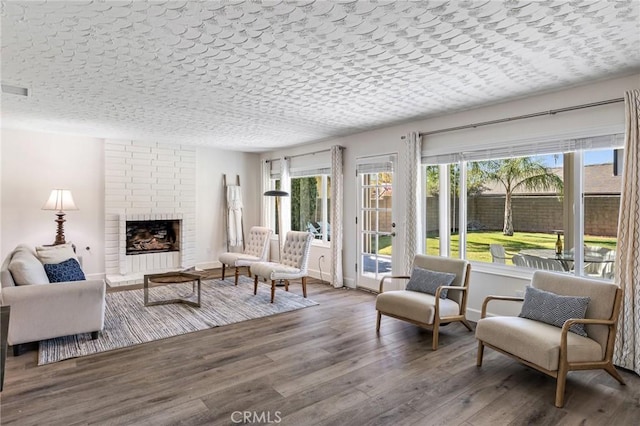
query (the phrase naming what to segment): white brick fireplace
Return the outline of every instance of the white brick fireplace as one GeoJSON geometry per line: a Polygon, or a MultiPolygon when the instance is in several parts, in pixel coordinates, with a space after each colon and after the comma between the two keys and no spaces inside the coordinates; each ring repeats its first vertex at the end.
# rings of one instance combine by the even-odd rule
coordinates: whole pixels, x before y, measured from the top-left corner
{"type": "Polygon", "coordinates": [[[105,140],[105,266],[107,283],[112,286],[136,284],[141,283],[145,274],[163,272],[182,269],[193,266],[195,259],[195,197],[196,189],[195,174],[196,168],[195,147],[166,145],[150,142],[114,140],[105,140]],[[150,220],[180,220],[179,251],[143,254],[126,255],[126,221],[148,221],[150,220]]]}

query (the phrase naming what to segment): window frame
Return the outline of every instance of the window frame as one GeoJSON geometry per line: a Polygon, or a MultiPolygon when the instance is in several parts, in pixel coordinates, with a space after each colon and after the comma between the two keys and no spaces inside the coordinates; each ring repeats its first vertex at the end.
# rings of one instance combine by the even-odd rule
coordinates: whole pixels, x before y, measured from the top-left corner
{"type": "MultiPolygon", "coordinates": [[[[440,256],[449,257],[451,252],[450,199],[450,168],[457,164],[459,168],[460,190],[458,195],[459,207],[459,258],[467,259],[467,216],[468,206],[466,192],[467,165],[471,162],[493,159],[554,154],[563,154],[563,177],[570,180],[572,198],[564,201],[564,208],[575,213],[565,215],[570,219],[563,219],[572,231],[573,247],[584,247],[584,152],[601,149],[621,149],[624,145],[623,135],[617,132],[612,134],[558,140],[556,144],[548,140],[543,143],[544,147],[536,146],[528,154],[526,146],[515,146],[508,149],[483,148],[474,153],[443,153],[436,155],[423,155],[421,163],[421,182],[426,183],[426,166],[437,166],[439,171],[439,222],[440,256]],[[482,157],[482,152],[492,153],[497,156],[482,157]],[[572,163],[568,171],[564,166],[568,159],[572,163]],[[505,155],[508,151],[512,155],[505,155]],[[565,203],[570,203],[568,208],[565,203]]],[[[472,260],[468,260],[480,269],[484,269],[505,275],[520,277],[528,277],[533,273],[532,269],[472,260]]],[[[574,267],[569,274],[579,276],[585,276],[584,254],[582,250],[575,250],[574,267]]],[[[427,240],[426,219],[427,206],[422,207],[424,225],[422,239],[427,240]]],[[[421,202],[426,204],[426,190],[421,202]]]]}

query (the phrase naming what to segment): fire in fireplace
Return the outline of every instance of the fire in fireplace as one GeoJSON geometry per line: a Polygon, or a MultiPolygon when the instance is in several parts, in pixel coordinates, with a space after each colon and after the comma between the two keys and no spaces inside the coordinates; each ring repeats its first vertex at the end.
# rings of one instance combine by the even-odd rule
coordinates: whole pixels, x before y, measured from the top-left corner
{"type": "Polygon", "coordinates": [[[178,251],[180,250],[180,220],[149,220],[147,221],[126,221],[126,254],[131,255],[178,251]]]}

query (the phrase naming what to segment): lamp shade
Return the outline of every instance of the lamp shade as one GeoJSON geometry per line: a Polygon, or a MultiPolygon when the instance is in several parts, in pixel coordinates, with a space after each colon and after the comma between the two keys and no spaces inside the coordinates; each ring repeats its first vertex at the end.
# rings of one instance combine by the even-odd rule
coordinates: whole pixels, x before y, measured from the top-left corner
{"type": "Polygon", "coordinates": [[[62,189],[53,189],[48,199],[41,209],[46,210],[65,211],[74,210],[78,210],[75,204],[70,190],[62,189]]]}
{"type": "Polygon", "coordinates": [[[264,196],[277,196],[284,197],[289,196],[289,193],[285,191],[279,190],[269,190],[263,193],[264,196]]]}

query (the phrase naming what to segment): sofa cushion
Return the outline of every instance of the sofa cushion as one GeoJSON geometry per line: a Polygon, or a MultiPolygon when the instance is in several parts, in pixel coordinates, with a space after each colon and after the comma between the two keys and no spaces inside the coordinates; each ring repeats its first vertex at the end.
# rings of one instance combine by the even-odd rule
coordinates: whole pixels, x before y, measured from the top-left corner
{"type": "Polygon", "coordinates": [[[32,250],[24,246],[18,246],[14,252],[10,262],[8,268],[16,285],[25,285],[48,284],[49,280],[42,264],[35,255],[32,250]]]}
{"type": "Polygon", "coordinates": [[[73,281],[81,281],[86,279],[80,265],[76,259],[69,259],[57,264],[45,264],[44,269],[51,283],[73,281]]]}
{"type": "MultiPolygon", "coordinates": [[[[435,295],[439,286],[450,286],[456,277],[456,274],[450,273],[440,272],[414,266],[408,284],[407,282],[406,290],[415,291],[435,295]]],[[[440,294],[440,298],[445,299],[448,291],[447,289],[443,289],[440,294]]]]}
{"type": "Polygon", "coordinates": [[[36,247],[36,253],[42,264],[56,264],[60,263],[69,259],[78,259],[73,249],[73,245],[70,243],[66,243],[62,244],[50,246],[40,246],[36,247]]]}
{"type": "MultiPolygon", "coordinates": [[[[584,319],[585,315],[590,299],[589,297],[567,296],[560,295],[528,286],[526,289],[522,309],[519,315],[521,317],[543,322],[558,327],[562,327],[567,320],[573,318],[584,319]]],[[[582,336],[588,336],[584,328],[584,324],[574,324],[568,330],[582,336]]]]}

